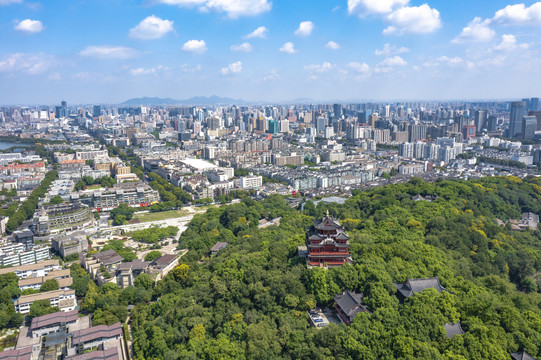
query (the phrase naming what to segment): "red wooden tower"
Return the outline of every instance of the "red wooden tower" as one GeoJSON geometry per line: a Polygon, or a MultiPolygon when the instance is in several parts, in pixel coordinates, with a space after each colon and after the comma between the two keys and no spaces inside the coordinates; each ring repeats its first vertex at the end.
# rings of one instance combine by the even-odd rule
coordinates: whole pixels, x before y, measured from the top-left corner
{"type": "Polygon", "coordinates": [[[325,217],[324,215],[321,220],[315,220],[310,232],[307,240],[308,262],[310,266],[323,266],[325,267],[340,266],[346,263],[350,263],[351,259],[349,251],[349,236],[344,232],[344,228],[339,224],[338,220],[330,216],[328,212],[325,217]]]}

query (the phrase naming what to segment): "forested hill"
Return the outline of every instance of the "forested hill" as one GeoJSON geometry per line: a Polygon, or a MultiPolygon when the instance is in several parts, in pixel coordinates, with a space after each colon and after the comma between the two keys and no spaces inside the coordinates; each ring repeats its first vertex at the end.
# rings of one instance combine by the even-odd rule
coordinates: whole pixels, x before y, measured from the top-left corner
{"type": "Polygon", "coordinates": [[[303,213],[289,208],[285,199],[275,195],[261,202],[245,199],[242,203],[210,210],[205,214],[196,216],[181,237],[179,246],[191,249],[182,259],[183,263],[155,287],[151,304],[138,304],[132,315],[135,359],[454,359],[510,359],[510,352],[525,350],[535,357],[541,357],[541,298],[535,276],[541,269],[541,238],[538,230],[512,231],[510,224],[498,226],[497,218],[505,223],[510,219],[520,219],[523,212],[541,213],[541,179],[486,178],[475,181],[443,181],[430,184],[415,178],[406,184],[392,185],[354,194],[344,205],[307,204],[303,213]],[[296,253],[297,245],[304,244],[306,227],[328,210],[342,222],[351,238],[351,252],[355,264],[327,270],[317,268],[308,270],[296,253]],[[333,295],[346,289],[362,291],[370,313],[359,314],[349,326],[330,325],[320,330],[310,327],[306,310],[315,306],[332,306],[333,295]],[[393,282],[436,275],[448,292],[439,293],[430,289],[399,303],[393,282]],[[460,322],[465,334],[447,339],[443,324],[460,322]],[[257,229],[259,219],[282,217],[280,226],[257,229]],[[228,246],[212,258],[208,249],[218,241],[228,242],[228,246]],[[433,201],[412,200],[418,194],[433,201]]]}

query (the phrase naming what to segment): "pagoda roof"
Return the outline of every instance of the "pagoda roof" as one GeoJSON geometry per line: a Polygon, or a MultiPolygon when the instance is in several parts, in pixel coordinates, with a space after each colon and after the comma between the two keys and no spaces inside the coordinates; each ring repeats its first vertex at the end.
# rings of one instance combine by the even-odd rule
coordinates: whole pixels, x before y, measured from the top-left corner
{"type": "Polygon", "coordinates": [[[341,294],[337,294],[334,296],[334,300],[343,312],[349,317],[354,317],[358,312],[366,311],[366,307],[361,304],[363,297],[363,293],[357,293],[346,290],[341,294]]]}
{"type": "Polygon", "coordinates": [[[337,219],[328,215],[321,218],[323,219],[320,220],[314,220],[314,227],[318,230],[341,230],[343,229],[337,219]]]}
{"type": "Polygon", "coordinates": [[[397,289],[405,298],[409,298],[411,296],[415,293],[419,293],[424,290],[428,288],[433,288],[439,292],[446,291],[446,289],[441,285],[437,276],[436,277],[419,279],[408,279],[407,282],[395,284],[397,289]]]}

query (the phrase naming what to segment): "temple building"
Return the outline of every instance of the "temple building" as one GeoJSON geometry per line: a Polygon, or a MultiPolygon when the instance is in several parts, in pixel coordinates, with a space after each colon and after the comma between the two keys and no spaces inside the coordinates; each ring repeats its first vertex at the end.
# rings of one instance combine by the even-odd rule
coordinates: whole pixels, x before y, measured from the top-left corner
{"type": "Polygon", "coordinates": [[[310,230],[307,241],[308,259],[308,266],[314,266],[327,267],[340,266],[346,263],[351,263],[352,261],[349,251],[349,236],[344,232],[344,228],[339,224],[338,220],[330,216],[327,211],[326,216],[323,216],[321,220],[315,220],[313,226],[310,230]]]}

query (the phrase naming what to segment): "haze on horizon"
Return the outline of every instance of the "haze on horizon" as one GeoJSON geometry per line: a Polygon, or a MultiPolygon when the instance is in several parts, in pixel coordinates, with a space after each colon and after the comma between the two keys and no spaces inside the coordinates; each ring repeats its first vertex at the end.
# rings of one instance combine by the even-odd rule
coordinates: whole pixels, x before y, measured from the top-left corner
{"type": "Polygon", "coordinates": [[[539,96],[541,45],[538,34],[541,26],[541,2],[527,1],[522,3],[498,0],[487,2],[458,1],[374,0],[309,1],[261,0],[160,0],[69,2],[37,2],[25,0],[0,0],[0,104],[54,104],[64,99],[70,104],[99,103],[114,104],[136,97],[165,97],[177,99],[215,95],[248,101],[283,102],[300,98],[323,102],[358,100],[388,101],[392,99],[415,100],[458,99],[471,100],[510,99],[539,96]]]}

